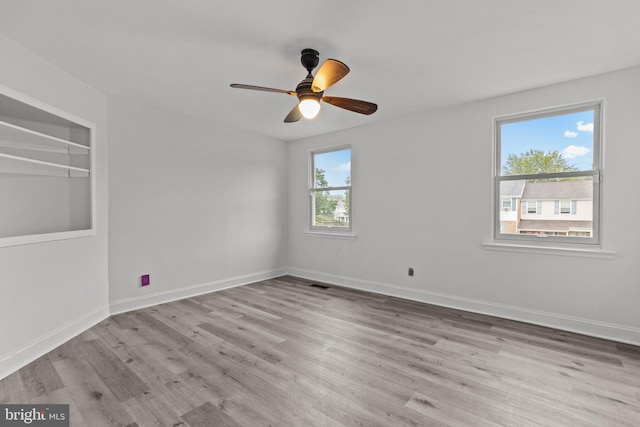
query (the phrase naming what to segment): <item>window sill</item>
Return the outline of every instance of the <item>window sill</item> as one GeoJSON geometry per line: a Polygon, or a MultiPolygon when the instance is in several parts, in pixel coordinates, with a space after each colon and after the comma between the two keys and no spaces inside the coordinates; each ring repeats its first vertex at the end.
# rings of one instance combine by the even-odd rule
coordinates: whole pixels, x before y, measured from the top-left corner
{"type": "Polygon", "coordinates": [[[352,233],[339,232],[323,231],[305,231],[304,234],[310,236],[314,237],[329,238],[334,238],[351,240],[355,240],[357,237],[357,235],[352,233]]]}
{"type": "Polygon", "coordinates": [[[554,247],[527,245],[508,243],[498,243],[492,242],[490,243],[483,243],[484,248],[488,250],[498,251],[541,254],[580,257],[606,259],[614,259],[617,252],[598,249],[568,248],[569,247],[554,247]]]}

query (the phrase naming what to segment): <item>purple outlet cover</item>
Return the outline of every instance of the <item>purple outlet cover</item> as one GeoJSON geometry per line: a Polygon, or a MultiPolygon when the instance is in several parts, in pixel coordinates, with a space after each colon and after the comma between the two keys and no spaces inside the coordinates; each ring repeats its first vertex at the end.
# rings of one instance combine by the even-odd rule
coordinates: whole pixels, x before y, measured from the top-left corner
{"type": "Polygon", "coordinates": [[[141,276],[141,286],[146,286],[150,284],[150,275],[146,274],[141,276]]]}

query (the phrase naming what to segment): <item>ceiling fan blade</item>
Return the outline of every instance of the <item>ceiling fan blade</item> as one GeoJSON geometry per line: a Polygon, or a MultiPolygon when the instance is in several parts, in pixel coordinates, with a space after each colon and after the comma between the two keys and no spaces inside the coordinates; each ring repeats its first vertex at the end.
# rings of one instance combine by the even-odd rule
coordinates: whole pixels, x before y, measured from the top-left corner
{"type": "Polygon", "coordinates": [[[340,80],[348,74],[350,70],[348,66],[340,61],[332,59],[327,59],[317,72],[312,84],[312,90],[315,92],[322,92],[340,80]]]}
{"type": "Polygon", "coordinates": [[[283,93],[291,95],[296,95],[296,91],[291,91],[279,89],[265,87],[259,86],[250,85],[234,83],[234,84],[229,85],[233,88],[237,88],[255,90],[271,92],[279,93],[283,93]]]}
{"type": "Polygon", "coordinates": [[[283,122],[288,123],[296,122],[300,120],[302,116],[299,109],[297,103],[296,105],[285,118],[283,122]]]}
{"type": "Polygon", "coordinates": [[[374,113],[377,109],[377,104],[365,101],[347,98],[335,97],[328,97],[326,96],[322,98],[323,101],[340,108],[355,112],[362,114],[369,115],[374,113]]]}

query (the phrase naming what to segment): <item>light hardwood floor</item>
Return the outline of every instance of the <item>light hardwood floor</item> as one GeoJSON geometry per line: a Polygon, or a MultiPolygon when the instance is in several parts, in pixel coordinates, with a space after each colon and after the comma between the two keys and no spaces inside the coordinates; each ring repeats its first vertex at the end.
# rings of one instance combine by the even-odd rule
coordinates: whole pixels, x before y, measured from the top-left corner
{"type": "Polygon", "coordinates": [[[312,282],[291,277],[283,277],[109,317],[104,321],[0,382],[0,403],[69,403],[73,426],[441,426],[640,426],[640,348],[565,332],[334,286],[324,289],[312,286],[312,282]]]}

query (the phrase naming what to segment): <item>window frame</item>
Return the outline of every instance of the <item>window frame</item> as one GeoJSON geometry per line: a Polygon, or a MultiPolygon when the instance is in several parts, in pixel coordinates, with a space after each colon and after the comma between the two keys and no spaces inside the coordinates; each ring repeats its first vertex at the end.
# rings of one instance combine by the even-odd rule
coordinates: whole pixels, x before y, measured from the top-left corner
{"type": "Polygon", "coordinates": [[[597,100],[588,102],[495,117],[493,121],[494,140],[493,142],[494,152],[492,212],[493,224],[493,242],[504,244],[548,246],[564,248],[581,247],[596,247],[601,248],[601,226],[600,222],[602,206],[601,207],[602,190],[601,186],[602,176],[603,126],[603,114],[604,100],[597,100]],[[565,178],[587,177],[592,179],[593,187],[592,210],[592,230],[591,237],[578,237],[523,234],[507,234],[501,233],[500,222],[500,211],[502,207],[500,197],[500,185],[502,181],[565,178]],[[512,123],[540,119],[585,111],[593,111],[593,168],[589,170],[565,172],[502,176],[501,131],[502,125],[512,123]]]}
{"type": "Polygon", "coordinates": [[[309,151],[309,171],[308,175],[309,207],[308,226],[310,231],[314,233],[341,234],[352,234],[353,226],[353,149],[352,144],[345,144],[336,146],[320,148],[309,151]],[[315,187],[315,156],[332,152],[342,151],[345,150],[350,150],[350,185],[339,186],[335,187],[315,187]],[[349,213],[348,226],[322,226],[314,225],[315,213],[315,193],[320,191],[348,191],[349,193],[347,209],[349,213]]]}

